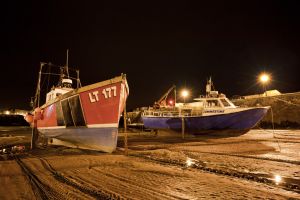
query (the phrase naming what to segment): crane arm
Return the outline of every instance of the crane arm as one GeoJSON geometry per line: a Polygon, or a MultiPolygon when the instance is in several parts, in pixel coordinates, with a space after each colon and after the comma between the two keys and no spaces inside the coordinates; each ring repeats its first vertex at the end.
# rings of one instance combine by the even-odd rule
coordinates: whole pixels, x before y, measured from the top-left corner
{"type": "Polygon", "coordinates": [[[168,91],[157,101],[156,100],[155,105],[160,106],[166,106],[166,100],[171,91],[175,89],[177,87],[174,85],[171,86],[173,87],[170,87],[168,91]]]}

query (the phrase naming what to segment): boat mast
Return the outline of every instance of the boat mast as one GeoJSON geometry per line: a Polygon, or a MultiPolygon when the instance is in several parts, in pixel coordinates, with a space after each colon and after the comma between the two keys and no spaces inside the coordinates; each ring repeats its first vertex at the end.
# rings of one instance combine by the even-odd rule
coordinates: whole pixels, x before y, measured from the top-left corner
{"type": "Polygon", "coordinates": [[[68,65],[69,55],[69,49],[67,49],[66,62],[66,64],[64,66],[60,67],[60,76],[59,85],[57,86],[61,87],[65,87],[72,88],[72,81],[69,75],[68,65]]]}
{"type": "Polygon", "coordinates": [[[67,77],[69,78],[68,64],[69,56],[69,49],[67,49],[66,62],[65,70],[66,72],[67,77]]]}
{"type": "Polygon", "coordinates": [[[177,98],[176,94],[177,96],[177,90],[175,85],[174,94],[174,108],[176,106],[177,98]]]}
{"type": "Polygon", "coordinates": [[[80,86],[81,88],[81,84],[79,76],[79,70],[76,70],[77,76],[77,90],[80,86]]]}
{"type": "Polygon", "coordinates": [[[41,81],[42,69],[43,67],[46,63],[41,62],[40,64],[40,68],[38,80],[36,91],[35,97],[33,105],[33,108],[39,107],[40,103],[40,92],[41,88],[40,87],[41,81]]]}
{"type": "Polygon", "coordinates": [[[212,87],[212,85],[211,76],[207,82],[206,87],[206,96],[208,97],[210,94],[212,87]]]}

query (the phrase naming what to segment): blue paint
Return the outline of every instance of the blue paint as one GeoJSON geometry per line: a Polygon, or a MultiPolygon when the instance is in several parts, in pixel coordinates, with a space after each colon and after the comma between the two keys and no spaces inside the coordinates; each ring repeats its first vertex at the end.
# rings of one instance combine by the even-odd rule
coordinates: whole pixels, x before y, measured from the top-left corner
{"type": "MultiPolygon", "coordinates": [[[[219,114],[208,116],[189,116],[184,117],[185,131],[189,133],[195,133],[200,132],[204,130],[248,130],[254,127],[263,117],[267,112],[268,108],[255,108],[247,110],[228,114],[219,114]]],[[[156,117],[154,116],[150,117],[146,116],[142,116],[143,123],[146,128],[159,129],[170,129],[178,131],[181,131],[182,125],[182,118],[177,116],[178,117],[156,117]]]]}

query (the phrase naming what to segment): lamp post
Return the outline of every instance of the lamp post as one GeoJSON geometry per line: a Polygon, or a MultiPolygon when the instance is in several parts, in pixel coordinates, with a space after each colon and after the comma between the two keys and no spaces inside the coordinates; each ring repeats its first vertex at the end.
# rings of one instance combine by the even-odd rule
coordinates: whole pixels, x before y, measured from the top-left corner
{"type": "MultiPolygon", "coordinates": [[[[181,118],[182,122],[182,139],[184,139],[185,135],[184,137],[185,131],[185,122],[184,113],[183,113],[181,118]]],[[[185,89],[181,91],[181,96],[183,97],[184,103],[185,105],[185,100],[187,96],[188,98],[189,93],[188,90],[185,89]]]]}
{"type": "Polygon", "coordinates": [[[270,80],[270,75],[266,73],[263,73],[259,75],[259,82],[262,84],[265,95],[267,96],[266,90],[266,86],[270,80]]]}

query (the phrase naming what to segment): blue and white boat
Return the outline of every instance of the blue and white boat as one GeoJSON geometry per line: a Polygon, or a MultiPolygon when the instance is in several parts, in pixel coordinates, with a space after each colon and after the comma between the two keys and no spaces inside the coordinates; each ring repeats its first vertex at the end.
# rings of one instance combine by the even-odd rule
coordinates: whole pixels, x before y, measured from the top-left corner
{"type": "Polygon", "coordinates": [[[194,99],[194,102],[186,103],[176,103],[173,105],[167,105],[165,99],[161,105],[158,101],[159,106],[151,107],[148,109],[143,111],[142,116],[143,123],[146,128],[155,129],[169,129],[177,131],[181,131],[184,130],[184,132],[194,134],[215,132],[238,133],[245,133],[255,126],[266,114],[270,106],[262,107],[237,107],[223,94],[219,94],[218,91],[212,90],[212,81],[209,79],[206,86],[206,95],[194,99]]]}

